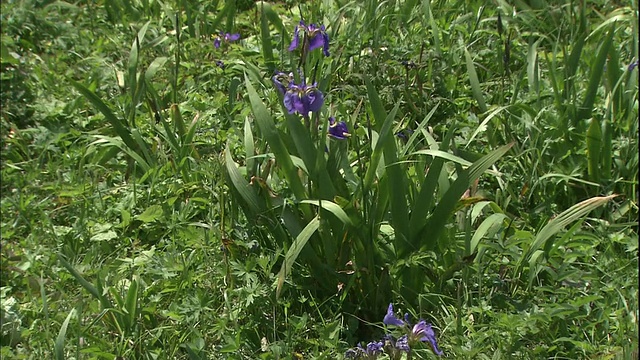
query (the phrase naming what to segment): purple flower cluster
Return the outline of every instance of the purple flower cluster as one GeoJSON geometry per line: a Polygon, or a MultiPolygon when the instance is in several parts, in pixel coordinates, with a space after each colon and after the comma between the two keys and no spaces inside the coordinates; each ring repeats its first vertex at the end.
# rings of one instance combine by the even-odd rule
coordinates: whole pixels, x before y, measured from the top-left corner
{"type": "Polygon", "coordinates": [[[388,354],[390,359],[400,359],[403,353],[411,353],[411,348],[420,343],[429,343],[433,351],[436,355],[440,356],[444,353],[438,347],[435,334],[430,324],[426,323],[426,321],[421,319],[415,325],[411,326],[408,318],[408,314],[405,314],[404,320],[397,318],[394,313],[392,304],[389,304],[388,310],[383,319],[383,323],[388,326],[402,328],[404,334],[396,339],[390,334],[386,335],[382,342],[374,342],[369,344],[379,344],[382,346],[376,346],[377,351],[369,351],[369,345],[368,345],[366,351],[359,343],[357,348],[350,349],[345,353],[345,357],[356,359],[376,359],[378,355],[385,351],[388,354]]]}
{"type": "Polygon", "coordinates": [[[312,51],[318,48],[322,47],[324,56],[329,56],[329,37],[325,29],[324,25],[317,27],[315,24],[305,25],[304,21],[300,21],[299,25],[295,27],[293,39],[288,49],[289,51],[293,51],[299,46],[300,40],[300,30],[302,30],[304,37],[303,51],[312,51]]]}
{"type": "Polygon", "coordinates": [[[329,123],[328,136],[338,140],[343,140],[350,136],[346,123],[343,121],[337,122],[334,117],[329,117],[329,123]]]}
{"type": "Polygon", "coordinates": [[[219,33],[221,34],[215,38],[214,42],[214,46],[217,50],[222,44],[223,43],[228,43],[234,41],[236,41],[240,39],[240,34],[236,33],[235,34],[227,33],[219,33]]]}
{"type": "Polygon", "coordinates": [[[283,102],[289,114],[298,113],[307,118],[309,112],[315,112],[319,111],[324,103],[324,98],[322,92],[317,88],[317,84],[306,84],[304,80],[299,84],[296,84],[293,79],[293,74],[287,75],[283,73],[277,73],[272,79],[277,89],[284,97],[283,102]]]}

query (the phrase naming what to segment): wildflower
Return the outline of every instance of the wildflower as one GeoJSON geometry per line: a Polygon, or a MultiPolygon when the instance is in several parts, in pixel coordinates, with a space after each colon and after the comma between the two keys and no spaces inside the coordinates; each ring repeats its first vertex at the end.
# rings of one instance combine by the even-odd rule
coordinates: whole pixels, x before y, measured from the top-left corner
{"type": "MultiPolygon", "coordinates": [[[[317,84],[307,85],[304,81],[298,85],[293,82],[289,82],[284,93],[284,104],[289,114],[292,114],[296,112],[306,117],[309,112],[316,112],[320,110],[324,102],[323,94],[317,89],[317,84]]],[[[276,85],[281,92],[284,87],[284,84],[276,85]]]]}
{"type": "Polygon", "coordinates": [[[383,348],[384,344],[381,342],[369,342],[365,348],[359,343],[356,348],[348,349],[345,353],[345,358],[356,359],[363,359],[372,360],[377,359],[378,355],[383,354],[383,348]]]}
{"type": "Polygon", "coordinates": [[[633,71],[639,64],[639,62],[637,59],[636,61],[631,63],[630,65],[629,63],[628,70],[629,72],[633,71]]]}
{"type": "Polygon", "coordinates": [[[341,122],[337,122],[334,117],[329,117],[329,124],[328,135],[334,139],[343,140],[352,135],[348,133],[348,129],[346,123],[342,121],[341,122]]]}
{"type": "Polygon", "coordinates": [[[408,128],[401,130],[395,134],[398,138],[405,140],[408,140],[411,135],[412,135],[414,131],[411,129],[408,128]]]}
{"type": "Polygon", "coordinates": [[[421,319],[412,328],[409,322],[408,314],[405,314],[405,319],[404,321],[397,318],[394,313],[392,304],[389,304],[387,312],[383,320],[384,325],[408,328],[411,328],[410,332],[402,337],[394,344],[394,348],[409,352],[411,346],[420,342],[424,343],[428,342],[431,346],[434,353],[439,356],[443,354],[443,353],[438,347],[435,334],[430,324],[426,323],[426,321],[421,319]]]}
{"type": "Polygon", "coordinates": [[[215,63],[219,68],[224,69],[225,67],[225,66],[224,62],[220,60],[216,60],[215,63]]]}
{"type": "Polygon", "coordinates": [[[240,34],[236,33],[235,34],[225,33],[220,33],[220,35],[216,37],[214,41],[214,45],[216,49],[220,47],[222,43],[223,42],[228,43],[234,41],[236,41],[240,39],[240,34]]]}
{"type": "Polygon", "coordinates": [[[399,326],[404,326],[405,322],[395,317],[393,310],[393,305],[389,304],[387,312],[383,320],[384,325],[399,326]]]}
{"type": "Polygon", "coordinates": [[[439,356],[443,354],[443,353],[438,347],[436,340],[435,334],[430,324],[427,324],[425,320],[421,320],[416,324],[414,325],[411,333],[408,340],[415,343],[420,342],[428,342],[431,346],[434,353],[439,356]]]}
{"type": "Polygon", "coordinates": [[[299,32],[301,28],[305,33],[303,48],[307,51],[311,51],[322,46],[324,56],[329,56],[329,38],[324,25],[317,27],[315,24],[305,25],[304,21],[300,21],[300,24],[295,27],[293,39],[288,49],[291,52],[299,46],[299,32]]]}
{"type": "Polygon", "coordinates": [[[272,78],[272,82],[273,80],[274,84],[278,90],[284,96],[290,83],[293,83],[293,73],[286,74],[281,72],[277,72],[272,78]]]}
{"type": "Polygon", "coordinates": [[[384,336],[384,351],[388,354],[390,359],[395,360],[402,358],[403,353],[410,353],[410,348],[408,343],[407,336],[405,335],[396,340],[394,339],[392,335],[388,334],[384,336]]]}

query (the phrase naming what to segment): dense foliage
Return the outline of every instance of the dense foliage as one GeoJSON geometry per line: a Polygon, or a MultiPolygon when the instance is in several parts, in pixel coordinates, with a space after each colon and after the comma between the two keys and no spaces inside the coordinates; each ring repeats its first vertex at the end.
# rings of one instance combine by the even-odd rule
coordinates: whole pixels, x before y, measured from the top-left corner
{"type": "Polygon", "coordinates": [[[637,2],[396,0],[278,2],[138,0],[90,1],[8,0],[2,2],[1,83],[1,356],[9,358],[141,359],[420,358],[637,358],[638,350],[638,13],[637,2]]]}

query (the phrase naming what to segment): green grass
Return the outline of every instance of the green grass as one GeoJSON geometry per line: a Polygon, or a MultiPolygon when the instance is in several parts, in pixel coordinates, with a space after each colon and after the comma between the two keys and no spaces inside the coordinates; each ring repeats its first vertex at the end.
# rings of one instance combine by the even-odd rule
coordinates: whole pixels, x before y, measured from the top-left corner
{"type": "MultiPolygon", "coordinates": [[[[477,359],[638,359],[638,68],[628,66],[638,60],[638,10],[636,2],[453,1],[318,1],[269,3],[241,1],[63,1],[15,0],[1,3],[1,187],[0,355],[7,358],[104,359],[341,359],[347,349],[381,339],[390,330],[381,323],[389,305],[431,324],[445,357],[477,359]],[[324,94],[324,107],[307,118],[288,112],[271,78],[275,71],[292,72],[296,83],[305,78],[324,94]],[[330,55],[304,50],[287,51],[299,20],[327,27],[330,55]],[[342,141],[327,136],[329,116],[345,122],[350,136],[342,141]],[[220,32],[241,33],[241,40],[213,45],[220,32]]],[[[410,358],[436,357],[426,344],[415,345],[410,358]]]]}

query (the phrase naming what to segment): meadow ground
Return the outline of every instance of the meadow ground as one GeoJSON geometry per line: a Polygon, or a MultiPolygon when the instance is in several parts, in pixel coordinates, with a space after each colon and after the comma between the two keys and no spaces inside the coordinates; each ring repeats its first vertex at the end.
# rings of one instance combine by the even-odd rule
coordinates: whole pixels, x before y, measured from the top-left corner
{"type": "Polygon", "coordinates": [[[478,359],[638,359],[638,9],[636,1],[594,1],[316,0],[269,3],[241,0],[161,1],[139,0],[8,0],[1,3],[1,192],[0,355],[7,359],[423,359],[436,357],[478,359]]]}

